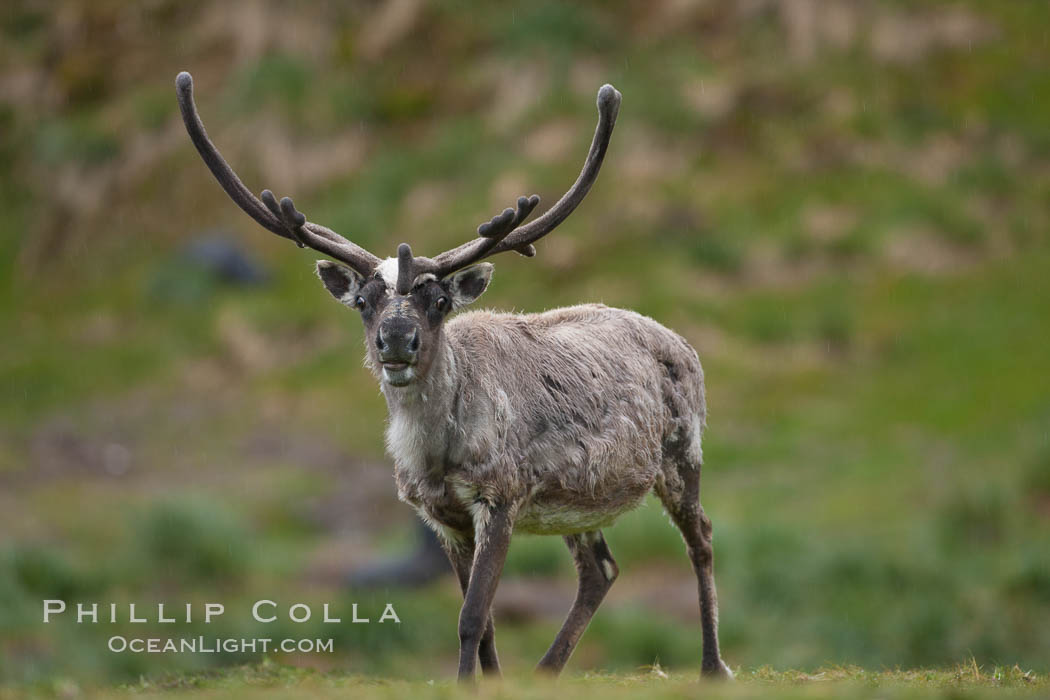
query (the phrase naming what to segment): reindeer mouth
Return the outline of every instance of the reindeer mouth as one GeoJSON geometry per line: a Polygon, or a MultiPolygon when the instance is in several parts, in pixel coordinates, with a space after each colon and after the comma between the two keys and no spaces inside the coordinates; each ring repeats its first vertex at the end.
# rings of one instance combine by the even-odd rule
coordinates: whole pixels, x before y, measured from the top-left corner
{"type": "Polygon", "coordinates": [[[382,362],[382,371],[383,379],[389,384],[396,387],[402,387],[412,383],[416,378],[414,370],[414,365],[406,362],[382,362]]]}

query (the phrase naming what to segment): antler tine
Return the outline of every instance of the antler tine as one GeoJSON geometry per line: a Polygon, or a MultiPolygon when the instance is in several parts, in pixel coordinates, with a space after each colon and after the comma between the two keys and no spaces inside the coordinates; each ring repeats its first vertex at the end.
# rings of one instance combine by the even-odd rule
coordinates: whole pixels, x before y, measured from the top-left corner
{"type": "Polygon", "coordinates": [[[539,196],[534,194],[529,197],[519,197],[516,209],[508,208],[488,221],[478,226],[478,238],[463,244],[432,259],[423,257],[413,258],[412,263],[413,276],[428,272],[440,277],[470,265],[488,256],[491,250],[505,239],[533,211],[540,201],[539,196]]]}
{"type": "Polygon", "coordinates": [[[286,230],[290,232],[295,243],[301,248],[305,248],[306,244],[298,233],[306,222],[305,216],[296,210],[290,198],[284,197],[279,204],[271,190],[265,188],[261,193],[261,200],[267,208],[282,224],[286,230]]]}
{"type": "Polygon", "coordinates": [[[522,196],[518,198],[516,209],[507,208],[500,214],[494,217],[488,222],[479,225],[477,232],[480,237],[492,239],[497,238],[501,240],[525,220],[539,203],[540,199],[538,195],[527,197],[522,196]]]}
{"type": "Polygon", "coordinates": [[[232,200],[255,221],[271,232],[294,241],[300,247],[309,247],[347,264],[363,275],[370,275],[379,262],[377,257],[331,230],[308,221],[295,207],[291,199],[286,197],[278,201],[271,191],[263,189],[261,201],[245,186],[208,137],[194,101],[192,76],[184,71],[176,77],[176,92],[181,114],[188,133],[197,150],[220,185],[232,200]]]}
{"type": "Polygon", "coordinates": [[[520,225],[540,201],[537,195],[519,198],[517,211],[508,208],[478,229],[479,238],[437,256],[433,260],[418,258],[414,261],[418,269],[434,273],[440,277],[496,254],[513,250],[527,257],[535,256],[536,250],[532,244],[554,229],[570,215],[586,196],[597,177],[609,144],[617,116],[622,96],[613,86],[606,84],[598,91],[597,102],[599,119],[588,155],[577,180],[558,202],[540,217],[525,225],[520,225]]]}

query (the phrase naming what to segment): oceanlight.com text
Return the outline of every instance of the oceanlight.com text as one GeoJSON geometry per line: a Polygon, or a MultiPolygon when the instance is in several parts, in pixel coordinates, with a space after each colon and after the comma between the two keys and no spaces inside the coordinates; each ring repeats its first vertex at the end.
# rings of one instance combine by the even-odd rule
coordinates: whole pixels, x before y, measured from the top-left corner
{"type": "Polygon", "coordinates": [[[139,654],[146,653],[266,653],[271,652],[330,653],[334,652],[334,639],[299,639],[287,638],[278,640],[270,638],[220,638],[203,636],[179,638],[154,638],[126,637],[118,635],[109,638],[107,645],[110,652],[139,654]]]}

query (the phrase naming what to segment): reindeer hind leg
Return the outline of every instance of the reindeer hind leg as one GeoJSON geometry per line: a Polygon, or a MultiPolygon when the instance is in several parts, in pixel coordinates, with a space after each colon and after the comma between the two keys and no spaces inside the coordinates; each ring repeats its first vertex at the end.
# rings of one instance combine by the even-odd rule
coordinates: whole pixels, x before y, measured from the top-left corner
{"type": "Polygon", "coordinates": [[[559,674],[564,667],[590,621],[620,571],[600,531],[596,530],[580,534],[565,536],[565,540],[573,556],[579,576],[577,595],[562,627],[551,646],[538,665],[538,670],[559,674]]]}
{"type": "Polygon", "coordinates": [[[679,450],[671,453],[665,465],[665,478],[657,482],[655,491],[675,524],[682,534],[698,583],[702,639],[703,643],[701,671],[704,676],[732,678],[732,673],[720,656],[717,630],[718,624],[717,598],[713,570],[712,526],[700,503],[700,460],[687,454],[690,450],[679,450]]]}

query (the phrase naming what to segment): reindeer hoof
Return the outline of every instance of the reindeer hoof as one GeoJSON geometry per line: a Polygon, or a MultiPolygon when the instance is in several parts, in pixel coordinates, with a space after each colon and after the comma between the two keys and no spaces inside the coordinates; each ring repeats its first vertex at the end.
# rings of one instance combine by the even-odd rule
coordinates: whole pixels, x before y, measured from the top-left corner
{"type": "Polygon", "coordinates": [[[702,667],[701,672],[701,676],[706,679],[712,679],[729,681],[734,680],[735,677],[732,671],[725,662],[719,659],[717,666],[711,667],[702,667]]]}

